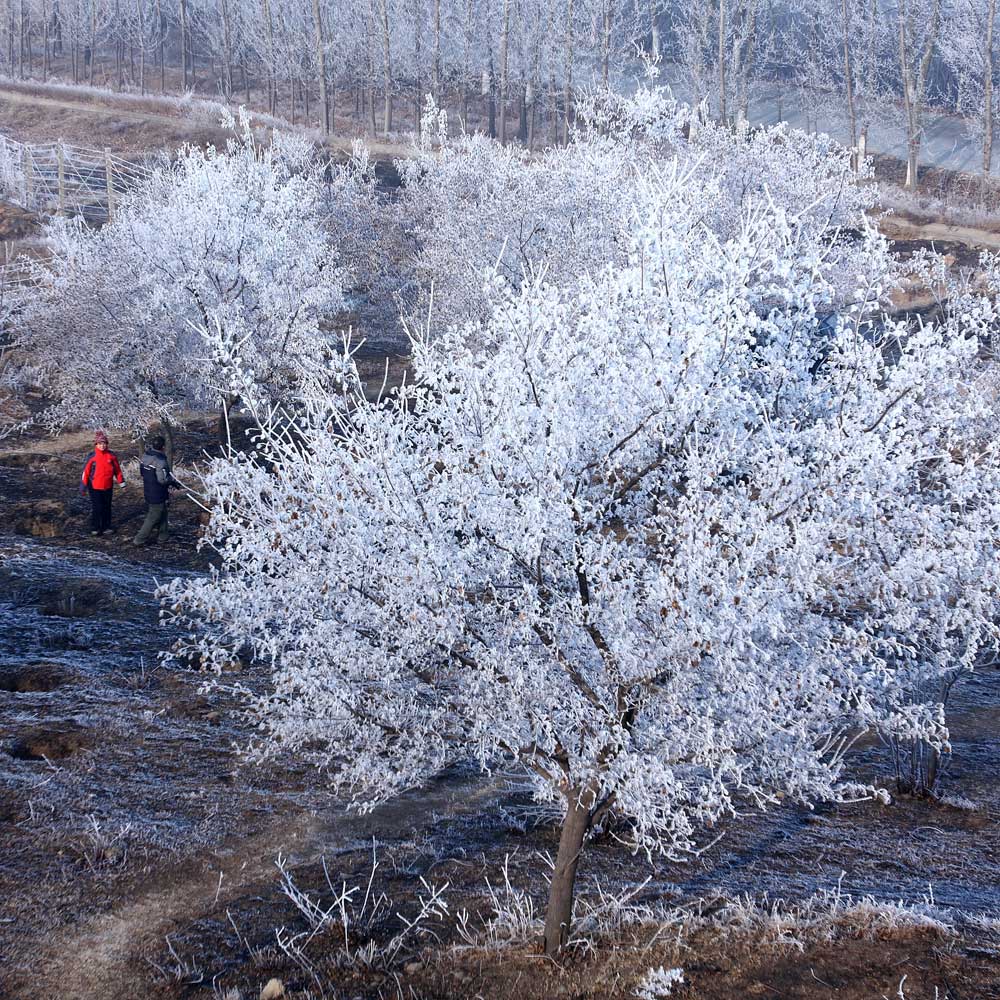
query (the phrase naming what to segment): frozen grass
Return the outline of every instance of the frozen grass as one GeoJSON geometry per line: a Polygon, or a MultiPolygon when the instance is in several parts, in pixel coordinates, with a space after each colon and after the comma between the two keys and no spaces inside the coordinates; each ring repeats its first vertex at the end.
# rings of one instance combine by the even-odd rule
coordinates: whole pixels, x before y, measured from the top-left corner
{"type": "Polygon", "coordinates": [[[478,949],[497,950],[520,945],[538,936],[542,928],[542,916],[530,894],[514,886],[510,877],[510,855],[506,855],[498,877],[492,880],[487,875],[484,913],[475,916],[467,907],[456,912],[456,929],[463,947],[478,949]]]}
{"type": "MultiPolygon", "coordinates": [[[[19,80],[0,73],[0,85],[16,91],[61,100],[105,106],[121,107],[125,111],[169,116],[196,126],[219,127],[224,114],[235,112],[242,102],[234,100],[227,104],[220,100],[196,96],[190,91],[180,95],[139,93],[138,89],[125,85],[122,90],[79,84],[19,80]]],[[[353,136],[342,133],[335,137],[326,137],[320,128],[293,123],[285,118],[255,109],[250,109],[253,126],[297,134],[317,145],[348,146],[353,136]]],[[[365,140],[371,149],[397,156],[409,155],[413,133],[394,132],[365,140]]]]}
{"type": "Polygon", "coordinates": [[[275,930],[278,950],[310,977],[321,991],[328,986],[322,971],[327,965],[338,969],[389,970],[397,966],[427,940],[438,940],[431,924],[449,916],[445,894],[449,884],[435,885],[420,877],[421,888],[416,895],[416,912],[408,913],[395,909],[389,896],[378,887],[376,878],[380,865],[373,847],[371,869],[366,883],[350,886],[343,880],[338,886],[331,878],[324,859],[323,866],[327,893],[303,891],[296,883],[283,857],[277,859],[281,890],[296,908],[308,929],[296,932],[283,927],[275,930]]]}
{"type": "Polygon", "coordinates": [[[131,842],[134,838],[132,824],[126,823],[115,827],[107,823],[102,825],[96,816],[90,815],[87,819],[87,824],[80,837],[71,839],[68,845],[71,851],[88,870],[95,874],[111,869],[121,870],[127,866],[131,842]]]}
{"type": "Polygon", "coordinates": [[[120,90],[114,90],[104,87],[48,81],[44,82],[17,79],[0,73],[0,85],[19,91],[66,100],[99,104],[112,103],[127,110],[166,114],[177,117],[203,117],[206,122],[218,124],[224,105],[217,101],[195,96],[191,91],[177,95],[140,93],[138,89],[126,85],[120,90]]]}
{"type": "MultiPolygon", "coordinates": [[[[843,892],[842,886],[820,891],[801,901],[742,896],[730,899],[700,900],[678,907],[636,902],[649,885],[648,881],[618,893],[605,892],[598,884],[580,892],[575,905],[572,947],[588,952],[609,941],[642,940],[647,951],[657,942],[669,942],[682,951],[695,934],[708,932],[727,940],[782,950],[804,951],[808,946],[840,940],[903,940],[913,936],[950,937],[957,933],[958,917],[935,903],[931,894],[919,903],[876,899],[870,895],[855,897],[843,892]]],[[[475,916],[467,907],[456,912],[459,949],[499,950],[523,946],[537,939],[542,931],[542,911],[532,896],[512,883],[508,855],[496,879],[487,878],[482,907],[475,916]]],[[[984,916],[976,918],[976,929],[1000,929],[1000,921],[984,916]]]]}
{"type": "Polygon", "coordinates": [[[184,987],[191,987],[196,986],[204,982],[205,976],[202,970],[193,960],[183,958],[178,954],[168,934],[165,939],[170,959],[164,963],[156,963],[149,959],[146,960],[166,983],[184,987]]]}
{"type": "Polygon", "coordinates": [[[746,895],[729,901],[711,918],[711,925],[724,933],[752,940],[756,946],[767,946],[804,951],[807,945],[841,939],[901,939],[916,935],[951,937],[957,932],[952,912],[936,906],[931,896],[917,904],[879,900],[869,895],[856,898],[843,893],[839,885],[834,890],[822,890],[802,902],[792,902],[764,897],[758,901],[746,895]]]}
{"type": "Polygon", "coordinates": [[[1000,232],[1000,186],[970,178],[963,182],[966,175],[957,175],[957,179],[948,184],[941,183],[913,193],[894,184],[884,183],[880,185],[879,199],[881,208],[917,224],[936,224],[980,230],[991,234],[1000,232]]]}
{"type": "Polygon", "coordinates": [[[938,795],[936,801],[940,804],[949,808],[965,812],[975,813],[981,811],[982,807],[980,803],[958,794],[945,793],[938,795]]]}

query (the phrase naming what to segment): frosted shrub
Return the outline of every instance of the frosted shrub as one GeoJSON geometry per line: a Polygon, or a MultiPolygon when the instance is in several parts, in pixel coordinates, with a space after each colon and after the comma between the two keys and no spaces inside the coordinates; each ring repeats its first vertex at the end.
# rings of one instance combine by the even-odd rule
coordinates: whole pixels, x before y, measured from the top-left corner
{"type": "Polygon", "coordinates": [[[431,884],[421,876],[422,891],[417,891],[417,911],[410,916],[395,910],[391,899],[376,887],[375,880],[379,865],[373,850],[372,867],[367,883],[349,886],[345,880],[338,886],[331,880],[324,860],[323,865],[328,895],[325,900],[319,892],[315,895],[300,889],[281,855],[277,860],[282,892],[292,902],[307,925],[307,931],[294,932],[283,926],[275,931],[278,948],[301,968],[317,979],[315,965],[310,957],[309,946],[319,936],[326,934],[324,949],[328,951],[331,942],[338,947],[332,959],[338,967],[389,968],[424,941],[435,936],[429,924],[448,916],[448,907],[445,895],[448,885],[431,884]],[[389,922],[400,927],[390,936],[383,932],[389,922]]]}
{"type": "MultiPolygon", "coordinates": [[[[862,228],[875,197],[873,187],[856,184],[849,153],[826,138],[779,127],[748,132],[707,125],[687,135],[693,112],[658,89],[642,89],[630,99],[603,92],[582,99],[577,109],[582,126],[568,146],[552,148],[534,157],[517,146],[501,145],[479,134],[449,139],[438,127],[436,148],[425,142],[397,164],[404,181],[399,201],[392,204],[387,222],[405,229],[405,268],[418,288],[418,303],[426,305],[434,288],[432,320],[437,329],[472,318],[480,320],[488,315],[488,289],[482,275],[495,269],[516,288],[543,273],[547,283],[563,287],[628,260],[635,212],[644,210],[642,180],[665,170],[689,179],[692,189],[701,191],[699,238],[730,240],[740,232],[748,204],[772,203],[775,213],[794,220],[800,242],[822,241],[828,258],[826,273],[842,297],[854,290],[837,279],[837,260],[852,253],[840,230],[862,228]]],[[[431,105],[426,114],[429,136],[438,116],[431,105]]]]}
{"type": "Polygon", "coordinates": [[[759,902],[746,895],[729,902],[709,921],[711,925],[733,934],[750,938],[757,944],[765,944],[802,951],[809,943],[834,941],[842,938],[880,939],[914,933],[945,937],[955,934],[955,922],[951,913],[935,904],[931,897],[915,905],[893,900],[879,900],[870,895],[855,897],[843,893],[839,885],[835,890],[823,890],[798,903],[765,898],[759,902]]]}
{"type": "Polygon", "coordinates": [[[530,894],[513,886],[510,876],[510,857],[506,856],[501,867],[499,879],[485,881],[489,914],[477,922],[465,907],[456,913],[459,938],[469,947],[499,949],[523,943],[541,931],[541,920],[530,894]]]}
{"type": "Polygon", "coordinates": [[[684,984],[683,970],[679,968],[667,969],[660,967],[648,971],[637,988],[635,995],[639,1000],[663,1000],[671,995],[675,986],[684,984]]]}
{"type": "Polygon", "coordinates": [[[262,400],[282,398],[301,370],[329,348],[319,321],[344,306],[343,286],[348,274],[338,233],[357,226],[357,204],[367,198],[367,180],[346,167],[326,186],[308,143],[278,133],[268,145],[258,144],[244,115],[226,149],[183,147],[176,162],[156,168],[147,182],[121,199],[114,221],[95,232],[78,220],[55,220],[45,230],[52,257],[34,269],[40,287],[28,303],[17,333],[24,358],[21,381],[43,385],[56,402],[41,419],[51,427],[87,420],[108,427],[134,429],[188,406],[218,406],[221,400],[250,393],[262,400]]]}

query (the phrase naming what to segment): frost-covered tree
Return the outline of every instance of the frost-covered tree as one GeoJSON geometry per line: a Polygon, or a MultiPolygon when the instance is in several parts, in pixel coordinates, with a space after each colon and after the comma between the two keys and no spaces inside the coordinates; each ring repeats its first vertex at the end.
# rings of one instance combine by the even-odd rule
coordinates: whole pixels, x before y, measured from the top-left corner
{"type": "Polygon", "coordinates": [[[785,47],[782,58],[801,87],[801,98],[822,131],[831,131],[840,114],[830,102],[831,93],[843,107],[843,121],[850,146],[858,151],[857,162],[863,163],[869,132],[873,127],[894,124],[898,117],[897,100],[898,62],[897,37],[888,11],[875,0],[818,0],[807,9],[798,10],[790,21],[789,31],[778,37],[785,47]]]}
{"type": "Polygon", "coordinates": [[[672,32],[676,43],[675,56],[677,64],[691,92],[693,103],[714,101],[719,121],[724,124],[747,120],[752,89],[757,77],[757,69],[771,54],[773,25],[769,16],[771,6],[764,0],[715,0],[711,2],[676,3],[672,6],[671,19],[672,32]]]}
{"type": "Polygon", "coordinates": [[[672,100],[662,88],[641,89],[629,100],[602,92],[581,97],[577,106],[579,127],[568,147],[553,147],[532,158],[521,148],[504,147],[480,135],[448,139],[444,114],[428,104],[422,145],[397,165],[404,181],[400,197],[387,208],[387,228],[393,227],[405,242],[404,265],[422,312],[433,291],[433,321],[438,327],[485,315],[484,273],[496,267],[513,285],[543,270],[548,283],[561,286],[625,258],[631,229],[637,176],[660,170],[667,159],[692,176],[711,177],[716,194],[703,208],[703,223],[718,237],[727,238],[740,226],[745,199],[771,197],[779,207],[795,214],[814,239],[832,227],[858,225],[872,203],[873,191],[853,183],[850,155],[827,139],[778,128],[751,132],[705,123],[695,128],[691,109],[672,100]],[[439,140],[435,146],[428,139],[436,133],[439,140]]]}
{"type": "Polygon", "coordinates": [[[988,176],[992,168],[994,132],[998,108],[997,65],[997,0],[953,0],[949,31],[942,33],[941,44],[942,56],[955,76],[959,107],[968,115],[971,128],[982,139],[983,171],[988,176]]]}
{"type": "Polygon", "coordinates": [[[941,0],[897,0],[895,15],[895,27],[897,32],[900,81],[903,101],[904,121],[907,140],[907,162],[906,187],[915,189],[918,185],[918,169],[920,148],[923,136],[923,118],[928,102],[931,67],[937,51],[945,11],[941,0]]]}
{"type": "Polygon", "coordinates": [[[682,857],[697,844],[702,825],[787,799],[847,801],[879,794],[844,774],[844,755],[856,735],[870,729],[940,745],[946,738],[940,705],[910,700],[906,671],[971,663],[995,627],[999,570],[993,548],[1000,520],[997,444],[983,433],[982,403],[967,387],[978,362],[978,327],[873,327],[892,269],[885,246],[868,227],[848,238],[831,228],[823,241],[764,192],[746,196],[732,231],[718,236],[703,218],[727,182],[669,161],[632,179],[623,257],[558,288],[537,277],[516,290],[499,276],[490,289],[486,317],[431,337],[414,332],[414,380],[395,395],[369,404],[348,357],[334,387],[316,382],[291,425],[278,410],[261,415],[259,451],[214,461],[204,483],[214,514],[206,536],[221,562],[209,578],[175,581],[164,594],[169,614],[188,636],[178,651],[219,667],[238,651],[272,668],[273,689],[250,702],[259,726],[258,755],[298,752],[328,769],[332,785],[364,808],[424,781],[458,759],[524,769],[541,798],[561,802],[564,814],[545,922],[545,949],[554,954],[570,939],[574,879],[589,830],[610,809],[629,819],[635,848],[651,856],[682,857]]]}
{"type": "Polygon", "coordinates": [[[350,167],[333,171],[332,183],[326,183],[307,143],[278,134],[269,144],[257,144],[245,119],[225,150],[185,148],[176,162],[156,170],[149,181],[123,199],[113,221],[96,231],[75,220],[57,220],[46,230],[52,256],[34,269],[39,287],[26,306],[20,336],[25,365],[22,377],[44,387],[56,402],[42,419],[53,428],[78,420],[136,430],[183,407],[214,406],[234,401],[238,391],[226,381],[234,370],[240,370],[239,392],[279,399],[299,367],[321,356],[328,341],[320,322],[342,308],[350,234],[362,230],[359,209],[370,192],[364,171],[350,167]]]}

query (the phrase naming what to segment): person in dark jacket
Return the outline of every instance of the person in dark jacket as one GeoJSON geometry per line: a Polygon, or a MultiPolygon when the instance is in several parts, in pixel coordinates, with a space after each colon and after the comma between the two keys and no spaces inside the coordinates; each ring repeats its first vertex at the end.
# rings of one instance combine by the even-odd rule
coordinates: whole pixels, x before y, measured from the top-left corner
{"type": "Polygon", "coordinates": [[[140,472],[142,476],[147,512],[142,526],[132,542],[137,546],[152,543],[152,532],[157,531],[157,542],[164,542],[168,537],[168,522],[169,488],[177,488],[181,485],[174,479],[168,459],[163,450],[165,443],[164,437],[158,435],[151,439],[140,461],[140,472]]]}
{"type": "Polygon", "coordinates": [[[95,434],[95,451],[84,467],[81,483],[81,492],[88,492],[91,500],[91,535],[100,536],[106,531],[112,531],[112,501],[114,481],[124,488],[125,482],[117,456],[109,450],[109,441],[105,432],[98,430],[95,434]]]}

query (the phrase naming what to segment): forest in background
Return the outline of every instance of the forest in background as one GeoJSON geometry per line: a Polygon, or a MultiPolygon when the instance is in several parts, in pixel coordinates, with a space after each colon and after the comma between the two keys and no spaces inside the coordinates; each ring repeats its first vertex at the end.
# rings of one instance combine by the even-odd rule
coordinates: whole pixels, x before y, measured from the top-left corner
{"type": "Polygon", "coordinates": [[[430,93],[457,126],[535,147],[567,141],[580,93],[634,79],[645,62],[655,63],[705,116],[733,123],[747,118],[756,93],[786,91],[800,105],[841,117],[852,145],[863,150],[868,133],[888,123],[904,129],[909,149],[908,185],[915,185],[924,116],[932,109],[960,115],[982,150],[984,170],[991,165],[998,107],[996,0],[703,0],[691,3],[662,0],[288,0],[4,0],[0,58],[10,78],[65,81],[145,93],[199,93],[239,101],[330,132],[367,130],[372,136],[418,127],[425,94],[430,93]]]}

